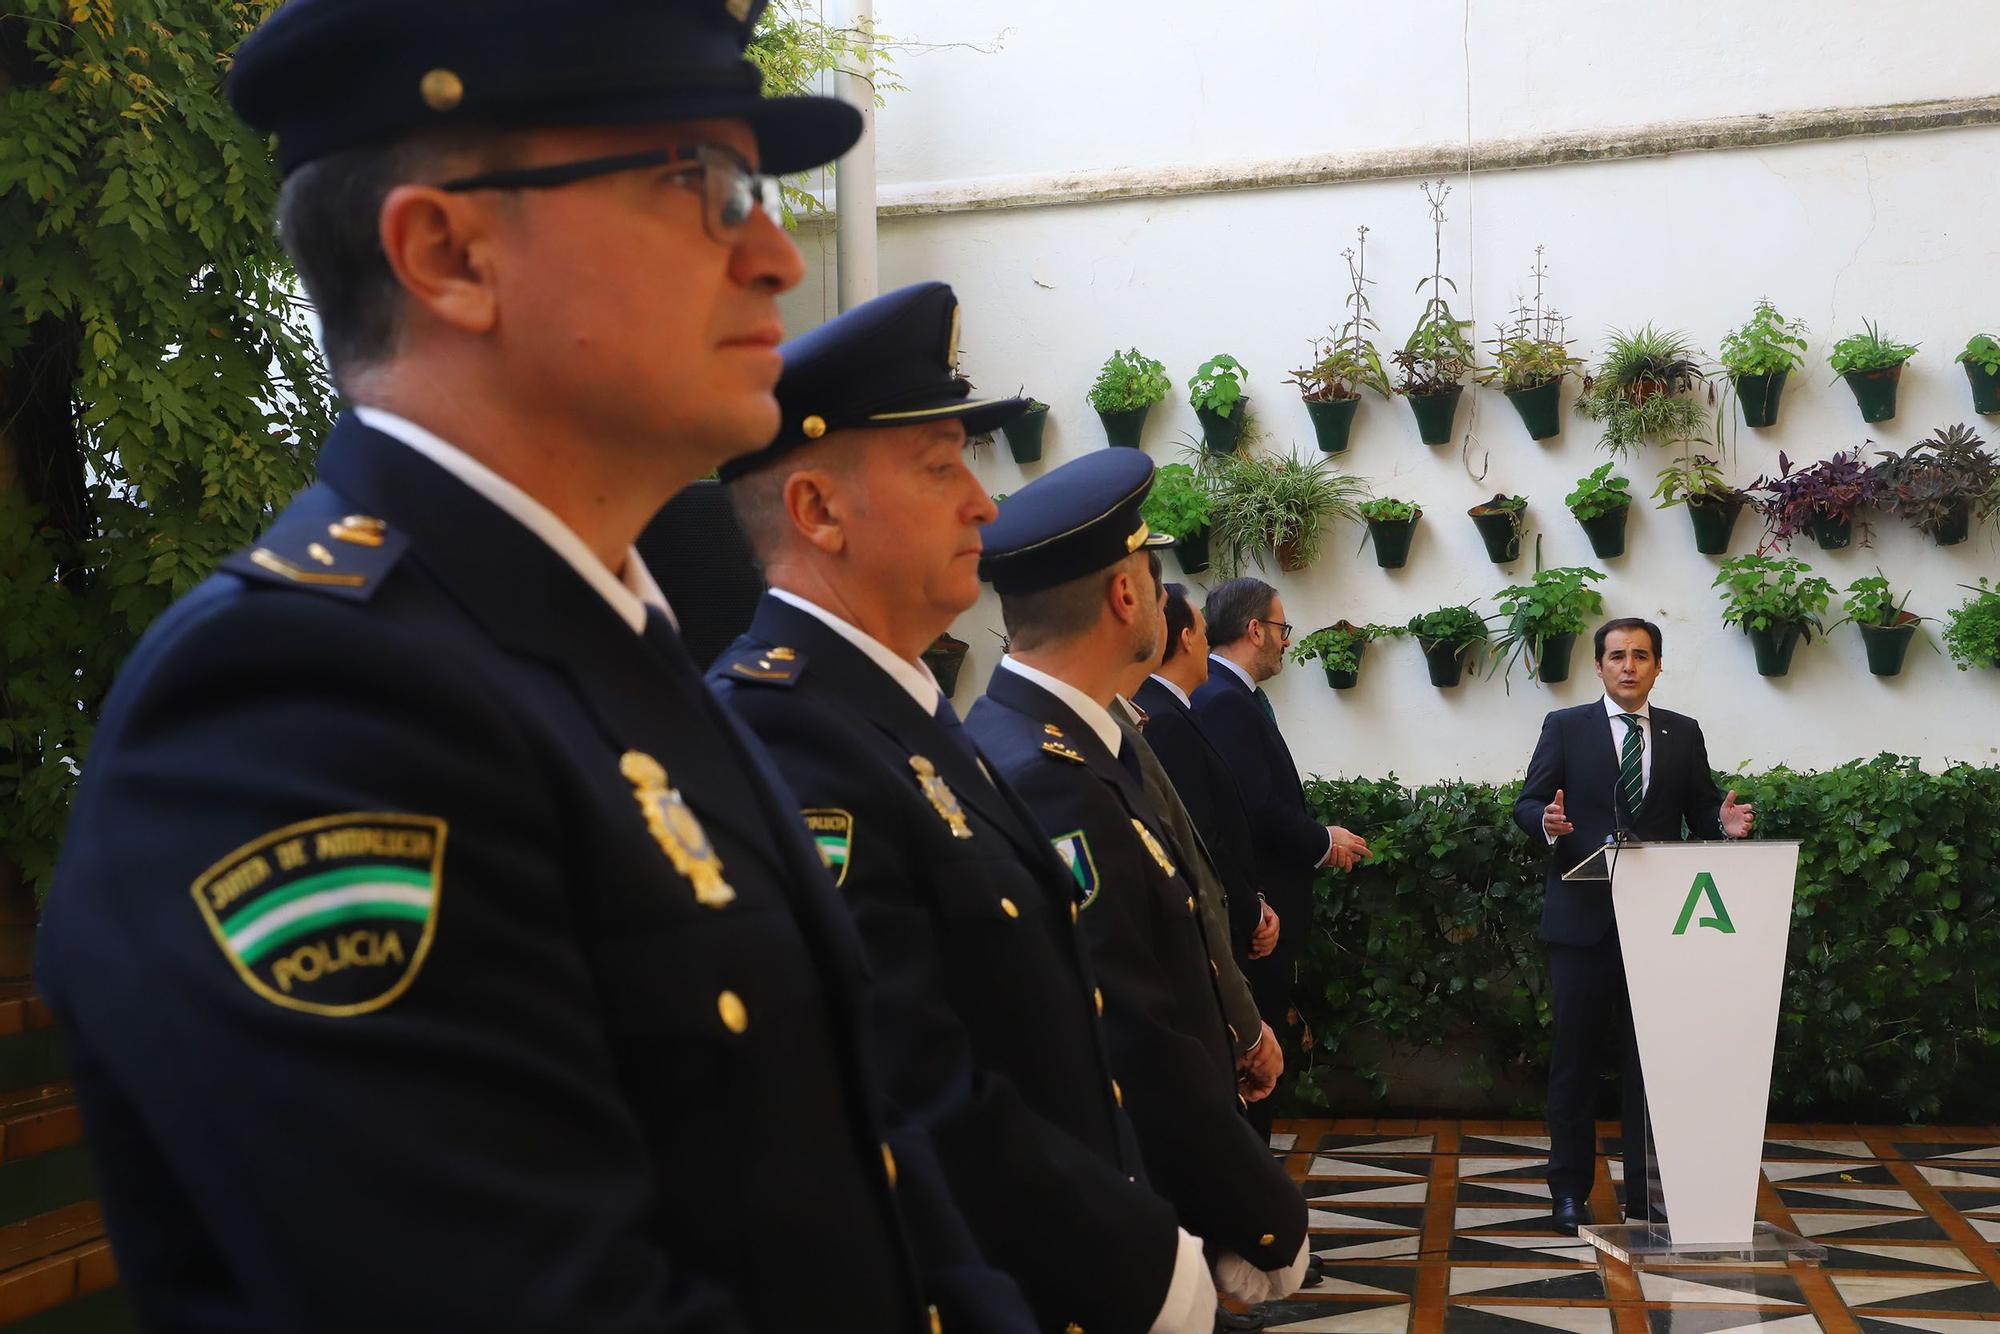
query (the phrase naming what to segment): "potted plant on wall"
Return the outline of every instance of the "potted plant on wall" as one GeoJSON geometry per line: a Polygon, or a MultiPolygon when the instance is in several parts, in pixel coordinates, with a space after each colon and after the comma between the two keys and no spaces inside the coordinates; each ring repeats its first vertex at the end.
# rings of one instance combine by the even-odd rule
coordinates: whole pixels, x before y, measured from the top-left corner
{"type": "Polygon", "coordinates": [[[1496,337],[1487,344],[1494,349],[1494,364],[1474,376],[1481,383],[1500,388],[1517,411],[1532,440],[1554,437],[1560,430],[1559,402],[1562,383],[1567,376],[1579,372],[1583,363],[1570,354],[1563,317],[1544,303],[1544,286],[1547,270],[1542,258],[1544,247],[1535,247],[1535,303],[1531,310],[1523,300],[1511,322],[1496,326],[1496,337]]]}
{"type": "Polygon", "coordinates": [[[1509,586],[1497,595],[1498,615],[1504,627],[1494,646],[1493,670],[1510,670],[1513,660],[1526,656],[1533,679],[1550,684],[1568,681],[1575,640],[1591,620],[1602,615],[1604,599],[1590,584],[1605,578],[1604,572],[1588,567],[1562,567],[1536,570],[1529,584],[1509,586]]]}
{"type": "Polygon", "coordinates": [[[1422,514],[1422,508],[1414,503],[1391,498],[1378,498],[1364,501],[1357,508],[1373,542],[1378,566],[1385,569],[1402,568],[1406,563],[1415,527],[1422,514]]]}
{"type": "Polygon", "coordinates": [[[1219,353],[1202,364],[1188,382],[1190,405],[1194,408],[1201,427],[1205,446],[1213,453],[1228,454],[1236,450],[1242,432],[1248,401],[1241,390],[1248,373],[1234,357],[1219,353]]]}
{"type": "Polygon", "coordinates": [[[1834,592],[1832,583],[1813,574],[1808,564],[1795,558],[1752,554],[1724,560],[1712,586],[1724,589],[1723,624],[1740,626],[1751,640],[1758,673],[1769,678],[1786,675],[1798,642],[1823,628],[1821,618],[1834,592]]]}
{"type": "Polygon", "coordinates": [[[1209,564],[1210,527],[1213,504],[1209,483],[1185,462],[1163,465],[1155,472],[1153,484],[1141,509],[1141,517],[1153,531],[1165,533],[1175,538],[1174,553],[1184,573],[1190,575],[1205,571],[1209,564]]]}
{"type": "Polygon", "coordinates": [[[1593,551],[1600,559],[1612,559],[1623,555],[1626,547],[1626,528],[1631,506],[1628,478],[1609,476],[1613,463],[1606,462],[1579,481],[1576,487],[1565,499],[1566,504],[1584,529],[1591,543],[1593,551]]]}
{"type": "Polygon", "coordinates": [[[1987,578],[1981,577],[1977,586],[1960,585],[1975,595],[1948,613],[1945,635],[1946,645],[1961,671],[1975,667],[1991,667],[2000,662],[2000,589],[1990,585],[1987,578]]]}
{"type": "Polygon", "coordinates": [[[1490,559],[1497,564],[1511,563],[1519,558],[1522,535],[1525,530],[1525,511],[1528,502],[1525,497],[1496,494],[1489,500],[1471,507],[1468,512],[1480,533],[1490,559]]]}
{"type": "Polygon", "coordinates": [[[1356,626],[1344,619],[1312,632],[1289,650],[1293,661],[1300,664],[1317,658],[1324,668],[1329,686],[1336,690],[1351,689],[1357,684],[1362,655],[1368,643],[1379,638],[1398,637],[1408,633],[1403,627],[1376,625],[1356,626]]]}
{"type": "Polygon", "coordinates": [[[1171,384],[1162,363],[1146,357],[1135,348],[1113,353],[1102,366],[1088,396],[1091,406],[1100,414],[1109,444],[1138,448],[1147,414],[1151,406],[1164,398],[1171,384]]]}
{"type": "Polygon", "coordinates": [[[1932,537],[1939,546],[1955,545],[1968,539],[1974,517],[1986,519],[2000,503],[2000,461],[1984,447],[1984,440],[1964,424],[1941,428],[1906,452],[1881,451],[1883,462],[1874,466],[1880,482],[1880,504],[1932,537]]]}
{"type": "MultiPolygon", "coordinates": [[[[1856,516],[1861,509],[1877,504],[1882,495],[1881,476],[1854,451],[1843,451],[1795,473],[1786,454],[1779,452],[1780,472],[1774,477],[1757,479],[1749,489],[1755,496],[1753,502],[1767,524],[1771,544],[1788,548],[1796,533],[1809,530],[1823,550],[1838,550],[1851,544],[1856,516]]],[[[1863,544],[1867,545],[1867,528],[1863,524],[1863,544]]]]}
{"type": "Polygon", "coordinates": [[[1477,354],[1466,336],[1473,322],[1455,318],[1442,291],[1448,285],[1456,293],[1456,285],[1442,275],[1441,236],[1445,200],[1451,189],[1443,180],[1422,186],[1434,226],[1434,272],[1419,284],[1417,291],[1429,286],[1430,293],[1408,341],[1391,358],[1401,376],[1395,391],[1407,397],[1418,424],[1420,437],[1427,446],[1449,444],[1465,376],[1471,370],[1477,354]]]}
{"type": "Polygon", "coordinates": [[[935,678],[946,698],[952,697],[970,645],[947,632],[939,635],[920,656],[935,678]]]}
{"type": "Polygon", "coordinates": [[[1693,527],[1697,551],[1705,555],[1726,554],[1735,522],[1750,496],[1723,480],[1719,463],[1703,454],[1691,454],[1662,470],[1654,494],[1662,509],[1685,504],[1693,527]]]}
{"type": "Polygon", "coordinates": [[[1488,629],[1485,620],[1467,605],[1445,607],[1411,617],[1407,625],[1407,633],[1417,638],[1423,653],[1431,683],[1440,689],[1459,685],[1466,664],[1487,641],[1488,629]]]}
{"type": "Polygon", "coordinates": [[[1903,344],[1882,336],[1874,323],[1864,320],[1864,332],[1847,336],[1836,343],[1829,357],[1830,366],[1849,384],[1865,422],[1873,423],[1892,419],[1896,414],[1897,390],[1903,367],[1919,348],[1917,344],[1903,344]]]}
{"type": "Polygon", "coordinates": [[[1049,404],[1030,397],[1028,407],[1017,417],[1001,428],[1006,438],[1012,455],[1018,465],[1039,461],[1042,457],[1044,432],[1049,411],[1049,404]]]}
{"type": "Polygon", "coordinates": [[[1612,331],[1603,361],[1588,379],[1575,407],[1579,414],[1602,425],[1601,445],[1616,457],[1650,442],[1670,444],[1699,439],[1707,419],[1704,406],[1693,392],[1705,383],[1698,356],[1684,332],[1658,329],[1648,323],[1632,333],[1612,331]]]}
{"type": "Polygon", "coordinates": [[[1281,570],[1294,573],[1307,567],[1317,556],[1330,522],[1337,517],[1357,518],[1357,503],[1366,492],[1364,481],[1336,469],[1324,455],[1308,461],[1283,452],[1279,454],[1215,456],[1212,541],[1220,545],[1230,568],[1239,568],[1246,554],[1262,569],[1265,551],[1275,552],[1281,570]]]}
{"type": "Polygon", "coordinates": [[[1855,624],[1862,637],[1870,673],[1879,676],[1895,676],[1901,673],[1909,644],[1923,619],[1903,608],[1909,593],[1898,599],[1879,568],[1875,575],[1857,579],[1849,585],[1843,603],[1847,614],[1828,631],[1848,622],[1855,624]]]}
{"type": "Polygon", "coordinates": [[[1393,391],[1380,356],[1367,335],[1378,327],[1369,315],[1369,302],[1365,292],[1365,238],[1368,227],[1357,228],[1357,247],[1343,252],[1349,271],[1351,293],[1345,298],[1351,314],[1341,328],[1326,338],[1315,338],[1311,343],[1312,361],[1287,379],[1300,390],[1321,452],[1339,454],[1348,449],[1353,422],[1364,386],[1386,397],[1393,391]]]}
{"type": "Polygon", "coordinates": [[[1972,337],[1956,360],[1963,364],[1971,388],[1975,412],[1984,415],[2000,413],[2000,340],[1989,334],[1979,334],[1972,337]]]}
{"type": "Polygon", "coordinates": [[[1786,321],[1767,298],[1759,300],[1749,321],[1724,336],[1719,360],[1730,376],[1746,425],[1754,429],[1774,426],[1788,374],[1802,364],[1806,327],[1801,321],[1786,321]]]}

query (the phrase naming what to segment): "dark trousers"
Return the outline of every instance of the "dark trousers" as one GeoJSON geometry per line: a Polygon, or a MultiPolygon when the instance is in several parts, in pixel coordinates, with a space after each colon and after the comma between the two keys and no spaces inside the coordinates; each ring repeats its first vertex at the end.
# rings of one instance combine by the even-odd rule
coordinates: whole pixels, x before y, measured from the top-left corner
{"type": "MultiPolygon", "coordinates": [[[[1293,1070],[1301,1051],[1294,1031],[1288,1021],[1298,944],[1309,925],[1309,910],[1291,917],[1284,906],[1273,905],[1281,920],[1279,941],[1272,953],[1258,960],[1239,955],[1239,962],[1260,1015],[1284,1049],[1287,1072],[1293,1070]]],[[[1253,1127],[1268,1140],[1272,1127],[1274,1098],[1250,1104],[1245,1113],[1253,1127]]]]}
{"type": "Polygon", "coordinates": [[[1623,1143],[1627,1217],[1644,1217],[1650,1177],[1643,1082],[1618,938],[1615,929],[1594,946],[1547,945],[1553,997],[1553,1048],[1549,1073],[1547,1119],[1552,1148],[1546,1177],[1553,1197],[1588,1197],[1595,1177],[1595,1109],[1598,1079],[1623,1049],[1623,1143]]]}

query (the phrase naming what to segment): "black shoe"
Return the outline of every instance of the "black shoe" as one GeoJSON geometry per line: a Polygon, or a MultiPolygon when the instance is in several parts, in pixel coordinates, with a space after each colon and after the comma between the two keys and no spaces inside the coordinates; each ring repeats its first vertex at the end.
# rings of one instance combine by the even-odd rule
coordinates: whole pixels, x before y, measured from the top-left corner
{"type": "Polygon", "coordinates": [[[1552,1217],[1555,1229],[1563,1234],[1574,1236],[1580,1226],[1593,1222],[1587,1201],[1583,1197],[1571,1196],[1558,1196],[1553,1200],[1552,1217]]]}
{"type": "Polygon", "coordinates": [[[1266,1319],[1252,1312],[1234,1313],[1218,1306],[1214,1329],[1217,1334],[1238,1334],[1242,1332],[1262,1330],[1266,1328],[1266,1319]]]}
{"type": "Polygon", "coordinates": [[[1316,1286],[1323,1281],[1327,1274],[1325,1262],[1317,1254],[1309,1257],[1307,1269],[1300,1285],[1301,1289],[1310,1288],[1316,1286]]]}

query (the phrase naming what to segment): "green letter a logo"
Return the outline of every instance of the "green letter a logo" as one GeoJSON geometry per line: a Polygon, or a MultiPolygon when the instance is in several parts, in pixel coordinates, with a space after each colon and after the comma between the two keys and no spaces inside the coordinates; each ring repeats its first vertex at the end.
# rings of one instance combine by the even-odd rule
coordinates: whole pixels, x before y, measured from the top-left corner
{"type": "Polygon", "coordinates": [[[1697,903],[1705,895],[1713,910],[1714,916],[1703,916],[1697,924],[1703,928],[1711,928],[1725,934],[1734,934],[1735,930],[1711,874],[1705,871],[1698,873],[1689,890],[1673,933],[1677,936],[1685,934],[1696,910],[1697,903]]]}

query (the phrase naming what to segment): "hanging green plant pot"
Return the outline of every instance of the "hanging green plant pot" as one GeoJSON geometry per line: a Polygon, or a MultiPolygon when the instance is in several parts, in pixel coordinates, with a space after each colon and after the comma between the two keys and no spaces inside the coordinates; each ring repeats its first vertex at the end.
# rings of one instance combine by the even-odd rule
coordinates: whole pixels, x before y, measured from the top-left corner
{"type": "Polygon", "coordinates": [[[1894,419],[1897,409],[1897,392],[1902,366],[1896,366],[1880,370],[1847,372],[1843,377],[1851,389],[1861,410],[1864,422],[1874,423],[1894,419]]]}
{"type": "Polygon", "coordinates": [[[1355,646],[1356,666],[1351,670],[1336,670],[1332,666],[1323,664],[1329,686],[1336,690],[1346,690],[1354,688],[1357,684],[1360,659],[1366,648],[1365,639],[1355,646]]]}
{"type": "Polygon", "coordinates": [[[1328,454],[1344,453],[1349,446],[1351,429],[1360,401],[1359,396],[1347,399],[1307,400],[1306,407],[1313,425],[1319,450],[1328,454]]]}
{"type": "Polygon", "coordinates": [[[1512,403],[1532,440],[1543,440],[1556,436],[1560,430],[1560,413],[1559,408],[1561,380],[1557,379],[1538,386],[1505,392],[1505,397],[1512,403]]]}
{"type": "Polygon", "coordinates": [[[1030,409],[1001,428],[1013,457],[1019,465],[1038,461],[1042,458],[1044,432],[1049,412],[1048,406],[1030,409]]]}
{"type": "Polygon", "coordinates": [[[1143,427],[1150,409],[1149,405],[1139,408],[1114,412],[1099,411],[1109,444],[1113,446],[1139,448],[1143,427]]]}
{"type": "Polygon", "coordinates": [[[1745,426],[1755,429],[1767,428],[1776,424],[1781,396],[1788,377],[1788,370],[1765,374],[1747,374],[1735,376],[1734,383],[1745,426]]]}
{"type": "Polygon", "coordinates": [[[1787,675],[1792,658],[1800,638],[1800,626],[1793,624],[1778,624],[1762,629],[1745,627],[1751,641],[1758,674],[1767,677],[1781,677],[1787,675]]]}
{"type": "Polygon", "coordinates": [[[2000,373],[1989,373],[1979,366],[1968,361],[1963,363],[1971,389],[1975,412],[1982,415],[2000,414],[2000,373]]]}
{"type": "Polygon", "coordinates": [[[1919,618],[1911,612],[1899,612],[1897,622],[1889,626],[1859,624],[1866,652],[1869,670],[1874,675],[1886,677],[1900,675],[1909,645],[1918,627],[1919,618]]]}
{"type": "Polygon", "coordinates": [[[1205,524],[1176,540],[1173,551],[1184,574],[1193,575],[1207,570],[1210,562],[1210,528],[1205,524]]]}
{"type": "Polygon", "coordinates": [[[1463,390],[1463,386],[1454,386],[1441,392],[1426,394],[1409,394],[1405,396],[1417,421],[1421,440],[1424,444],[1434,446],[1449,444],[1452,438],[1455,415],[1463,390]]]}
{"type": "Polygon", "coordinates": [[[1588,519],[1579,518],[1579,522],[1588,537],[1595,555],[1603,560],[1623,556],[1626,548],[1626,530],[1631,506],[1629,502],[1588,519]]]}
{"type": "Polygon", "coordinates": [[[1367,527],[1373,541],[1378,566],[1387,569],[1402,568],[1406,563],[1418,517],[1406,519],[1386,520],[1367,519],[1367,527]]]}
{"type": "Polygon", "coordinates": [[[1851,514],[1840,517],[1814,517],[1809,524],[1810,530],[1822,550],[1837,550],[1847,548],[1852,541],[1853,518],[1851,514]]]}
{"type": "Polygon", "coordinates": [[[1936,544],[1940,546],[1956,545],[1966,541],[1970,534],[1971,511],[1971,501],[1969,497],[1961,497],[1950,502],[1943,517],[1932,532],[1936,544]]]}
{"type": "Polygon", "coordinates": [[[1196,414],[1200,424],[1205,448],[1213,454],[1233,454],[1238,446],[1249,402],[1248,398],[1241,398],[1229,415],[1225,417],[1207,408],[1196,408],[1196,414]]]}
{"type": "Polygon", "coordinates": [[[1519,559],[1521,547],[1522,511],[1516,508],[1480,505],[1469,508],[1468,513],[1478,529],[1484,543],[1490,560],[1497,564],[1507,564],[1519,559]]]}
{"type": "Polygon", "coordinates": [[[1549,634],[1540,641],[1534,656],[1534,677],[1545,684],[1563,683],[1569,679],[1574,648],[1578,637],[1576,633],[1549,634]]]}
{"type": "Polygon", "coordinates": [[[1744,505],[1743,498],[1738,496],[1724,498],[1692,497],[1685,503],[1694,532],[1697,551],[1702,554],[1718,555],[1727,553],[1734,526],[1744,505]]]}
{"type": "Polygon", "coordinates": [[[1420,636],[1419,640],[1431,683],[1438,688],[1450,688],[1460,685],[1466,657],[1471,646],[1461,642],[1446,640],[1435,640],[1420,636]]]}
{"type": "Polygon", "coordinates": [[[921,655],[922,661],[928,666],[947,699],[954,694],[957,681],[969,649],[969,644],[948,634],[939,636],[921,655]]]}

